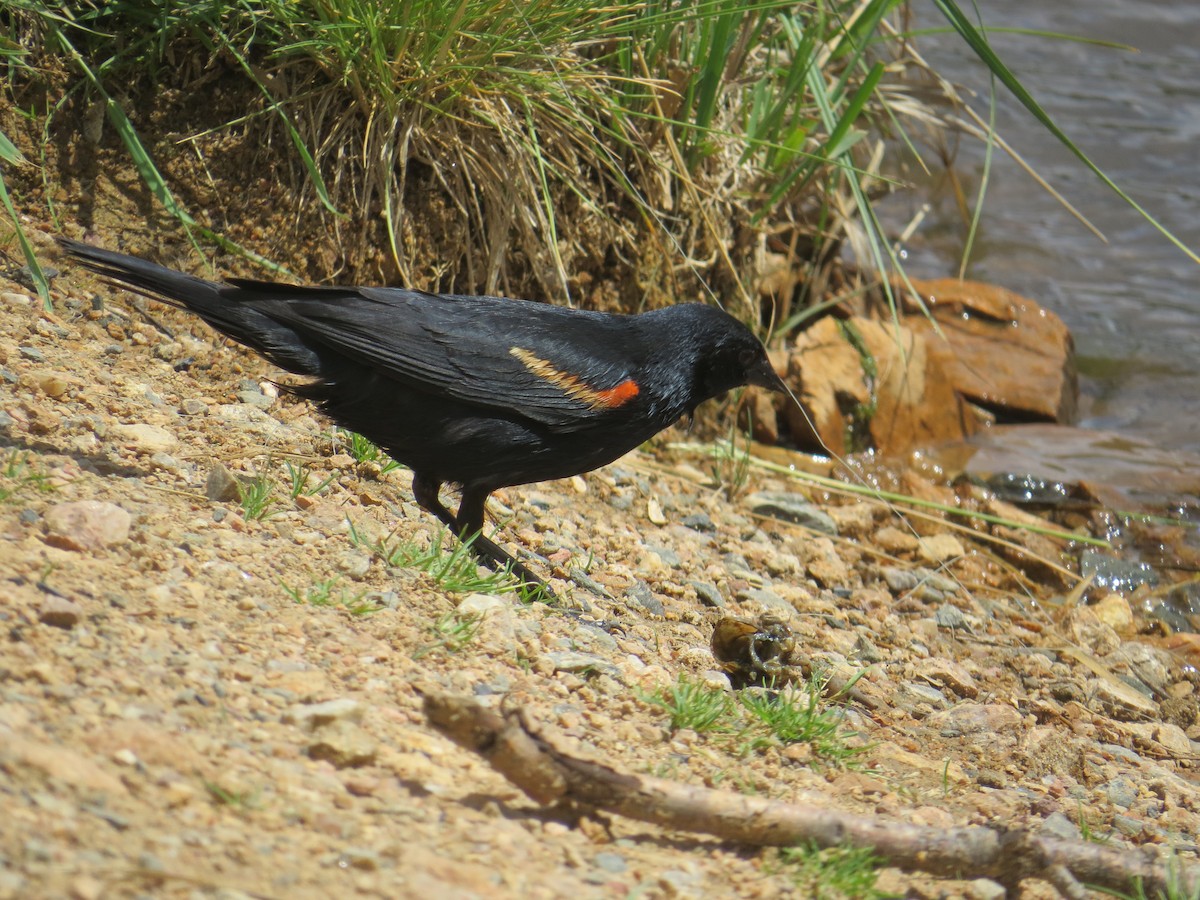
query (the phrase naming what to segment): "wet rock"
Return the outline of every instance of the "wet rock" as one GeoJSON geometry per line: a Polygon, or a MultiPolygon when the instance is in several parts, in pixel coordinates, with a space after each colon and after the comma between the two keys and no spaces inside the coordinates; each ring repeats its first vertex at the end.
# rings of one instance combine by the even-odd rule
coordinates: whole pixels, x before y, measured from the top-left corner
{"type": "Polygon", "coordinates": [[[1080,553],[1080,571],[1084,578],[1092,577],[1095,585],[1099,587],[1107,587],[1115,591],[1129,591],[1143,584],[1153,587],[1158,584],[1158,576],[1148,564],[1106,556],[1101,551],[1089,548],[1080,553]]]}
{"type": "Polygon", "coordinates": [[[83,615],[83,610],[79,605],[68,599],[55,596],[48,596],[43,602],[38,611],[38,620],[43,624],[68,630],[74,627],[79,622],[83,615]]]}
{"type": "Polygon", "coordinates": [[[113,425],[109,430],[110,438],[125,447],[146,455],[172,450],[179,441],[172,433],[159,426],[142,423],[113,425]]]}
{"type": "Polygon", "coordinates": [[[789,402],[782,407],[792,438],[803,447],[827,448],[837,455],[868,448],[899,453],[910,448],[965,438],[977,429],[977,420],[944,372],[944,361],[929,348],[935,341],[905,324],[881,323],[857,316],[843,322],[828,316],[797,336],[788,379],[796,388],[802,409],[789,402]]]}
{"type": "Polygon", "coordinates": [[[750,495],[746,500],[752,511],[760,515],[775,517],[784,521],[792,522],[817,531],[832,535],[837,535],[837,526],[828,514],[799,495],[781,492],[761,492],[750,495]]]}
{"type": "Polygon", "coordinates": [[[44,521],[47,531],[47,543],[65,549],[79,551],[93,551],[115,546],[124,542],[128,539],[132,519],[125,510],[115,504],[98,501],[74,501],[55,505],[45,512],[44,521]]]}
{"type": "Polygon", "coordinates": [[[958,394],[987,409],[1003,413],[1008,419],[1068,422],[1074,417],[1078,391],[1072,336],[1058,316],[1029,299],[997,286],[955,279],[913,281],[914,286],[946,339],[937,339],[931,325],[912,298],[907,298],[905,325],[929,337],[930,355],[958,394]]]}
{"type": "Polygon", "coordinates": [[[1094,604],[1090,608],[1100,621],[1117,631],[1127,631],[1133,626],[1134,620],[1133,613],[1129,603],[1120,593],[1109,593],[1094,604]]]}

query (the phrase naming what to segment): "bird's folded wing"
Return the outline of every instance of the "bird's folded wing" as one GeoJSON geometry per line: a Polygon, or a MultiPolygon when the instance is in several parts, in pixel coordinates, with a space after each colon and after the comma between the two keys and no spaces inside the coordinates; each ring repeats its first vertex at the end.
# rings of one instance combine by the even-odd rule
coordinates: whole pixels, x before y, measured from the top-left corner
{"type": "Polygon", "coordinates": [[[636,399],[640,389],[633,377],[627,331],[620,319],[528,302],[482,297],[450,297],[400,289],[307,289],[284,295],[286,287],[235,280],[244,293],[238,298],[251,302],[272,319],[290,326],[308,342],[330,348],[356,363],[370,367],[419,391],[446,394],[460,401],[514,413],[560,430],[573,430],[594,422],[603,412],[636,399]]]}

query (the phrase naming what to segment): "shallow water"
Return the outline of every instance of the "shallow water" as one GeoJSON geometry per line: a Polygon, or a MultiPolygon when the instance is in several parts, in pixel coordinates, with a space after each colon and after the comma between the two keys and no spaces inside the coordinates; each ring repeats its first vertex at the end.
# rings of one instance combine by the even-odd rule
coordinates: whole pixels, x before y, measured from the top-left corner
{"type": "MultiPolygon", "coordinates": [[[[996,152],[981,228],[967,277],[997,283],[1031,297],[1061,315],[1075,335],[1081,373],[1081,425],[1135,434],[1165,448],[1200,449],[1200,269],[1086,170],[1011,97],[1001,95],[996,119],[1001,134],[1104,233],[1109,243],[1100,242],[1002,153],[996,152]]],[[[1048,4],[995,0],[982,6],[988,24],[1044,29],[1133,44],[1138,53],[1024,36],[992,35],[993,47],[1063,130],[1110,176],[1189,247],[1200,252],[1200,4],[1184,0],[1132,3],[1109,0],[1048,4]]],[[[933,210],[906,247],[909,272],[921,277],[955,274],[966,230],[945,179],[937,174],[887,202],[885,222],[898,229],[926,201],[933,210]]],[[[956,35],[921,37],[919,47],[935,69],[986,97],[985,71],[956,35]]],[[[978,189],[983,149],[964,137],[957,160],[957,171],[969,197],[978,189]]],[[[934,26],[936,13],[923,6],[921,26],[934,26]]],[[[974,105],[986,119],[985,103],[974,105]]]]}

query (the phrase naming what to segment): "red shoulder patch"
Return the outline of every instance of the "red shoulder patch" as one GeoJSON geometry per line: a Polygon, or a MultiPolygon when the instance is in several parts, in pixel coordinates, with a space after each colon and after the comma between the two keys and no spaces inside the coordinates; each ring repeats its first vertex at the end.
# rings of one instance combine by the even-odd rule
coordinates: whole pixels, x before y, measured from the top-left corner
{"type": "Polygon", "coordinates": [[[512,347],[509,353],[522,362],[531,373],[558,387],[568,396],[594,409],[619,407],[636,397],[640,392],[639,385],[632,379],[626,379],[612,388],[598,389],[591,387],[579,377],[554,367],[551,363],[522,348],[512,347]]]}

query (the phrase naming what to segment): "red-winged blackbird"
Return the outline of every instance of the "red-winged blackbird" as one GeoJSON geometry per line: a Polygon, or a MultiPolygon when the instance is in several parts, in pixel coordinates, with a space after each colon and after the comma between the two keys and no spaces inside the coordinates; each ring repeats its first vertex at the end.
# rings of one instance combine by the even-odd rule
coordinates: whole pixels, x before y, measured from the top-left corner
{"type": "Polygon", "coordinates": [[[482,534],[486,497],[498,488],[570,476],[605,465],[633,449],[709,399],[746,384],[786,391],[758,339],[730,314],[703,304],[685,304],[633,315],[614,315],[496,297],[433,294],[399,288],[297,286],[233,278],[220,285],[139,259],[62,238],[61,245],[88,268],[132,290],[197,314],[208,324],[288,371],[315,380],[288,389],[310,400],[338,425],[366,436],[412,470],[414,499],[462,538],[471,538],[474,553],[493,568],[507,565],[528,584],[545,587],[532,572],[482,534]],[[443,482],[462,486],[462,500],[454,516],[438,497],[443,482]]]}

